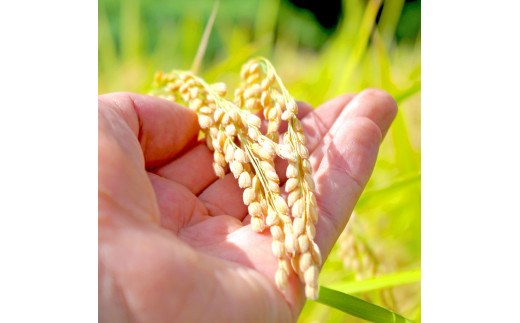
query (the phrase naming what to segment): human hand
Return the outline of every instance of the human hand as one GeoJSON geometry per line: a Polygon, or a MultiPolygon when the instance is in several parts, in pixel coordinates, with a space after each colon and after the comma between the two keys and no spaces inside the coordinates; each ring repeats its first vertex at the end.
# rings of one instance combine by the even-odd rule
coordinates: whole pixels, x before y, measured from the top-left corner
{"type": "MultiPolygon", "coordinates": [[[[163,99],[130,93],[113,93],[99,96],[98,126],[99,272],[99,317],[101,322],[295,322],[305,302],[302,286],[294,272],[289,278],[287,291],[280,292],[273,281],[279,260],[272,254],[269,229],[262,233],[254,232],[248,222],[247,209],[242,200],[242,192],[232,174],[228,173],[223,179],[217,179],[212,167],[213,155],[203,143],[197,142],[199,128],[195,112],[163,99]]],[[[380,143],[397,113],[396,103],[387,93],[379,90],[366,90],[357,95],[346,94],[329,101],[315,110],[300,102],[298,117],[302,121],[312,164],[320,219],[316,226],[316,241],[325,259],[345,225],[373,169],[380,143]]],[[[277,161],[277,168],[281,183],[285,180],[283,161],[277,161]]]]}

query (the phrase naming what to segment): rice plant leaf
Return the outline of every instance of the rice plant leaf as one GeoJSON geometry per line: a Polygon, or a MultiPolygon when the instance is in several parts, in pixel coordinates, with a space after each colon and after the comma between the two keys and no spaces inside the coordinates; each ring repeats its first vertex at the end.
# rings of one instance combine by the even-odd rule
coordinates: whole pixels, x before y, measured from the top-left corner
{"type": "Polygon", "coordinates": [[[383,40],[385,48],[390,48],[391,44],[394,39],[395,32],[398,24],[401,17],[401,13],[405,2],[404,0],[385,0],[380,19],[377,25],[383,40]]]}
{"type": "Polygon", "coordinates": [[[333,289],[340,290],[343,292],[351,294],[366,292],[381,289],[397,286],[418,282],[421,280],[421,269],[416,269],[408,271],[395,273],[362,280],[338,283],[331,286],[333,289]]]}
{"type": "Polygon", "coordinates": [[[118,59],[115,41],[112,35],[111,28],[108,15],[105,8],[100,8],[98,16],[98,32],[99,52],[98,57],[99,61],[100,69],[112,71],[115,65],[116,67],[118,59]]]}
{"type": "Polygon", "coordinates": [[[262,49],[263,55],[270,56],[272,51],[273,41],[275,37],[276,26],[279,8],[280,4],[280,0],[265,0],[259,2],[258,6],[259,5],[256,18],[255,25],[255,39],[266,38],[266,46],[262,49]],[[266,14],[267,11],[271,14],[266,14]]]}
{"type": "Polygon", "coordinates": [[[356,208],[358,211],[362,209],[367,206],[369,206],[376,200],[380,201],[392,196],[397,193],[413,185],[419,184],[421,181],[421,176],[420,172],[414,174],[397,179],[390,185],[386,187],[378,189],[372,190],[367,191],[363,193],[356,206],[356,208]]]}
{"type": "Polygon", "coordinates": [[[320,286],[317,302],[340,310],[351,315],[371,322],[380,323],[406,323],[413,322],[400,315],[391,311],[358,298],[335,290],[320,286]]]}
{"type": "Polygon", "coordinates": [[[141,58],[143,54],[143,33],[146,27],[142,24],[141,13],[141,8],[138,0],[131,0],[129,1],[122,1],[120,9],[121,41],[120,39],[122,59],[125,61],[130,61],[141,58]]]}
{"type": "Polygon", "coordinates": [[[345,89],[349,89],[349,83],[355,70],[362,58],[365,54],[367,46],[375,21],[379,9],[382,3],[382,0],[370,0],[366,5],[359,31],[357,33],[349,59],[347,60],[341,73],[337,73],[336,81],[327,94],[332,97],[342,94],[345,89]]]}
{"type": "Polygon", "coordinates": [[[195,57],[194,61],[192,65],[191,70],[194,74],[198,74],[203,57],[206,50],[209,39],[218,10],[219,0],[215,0],[213,8],[209,19],[206,26],[201,40],[195,57]]]}
{"type": "Polygon", "coordinates": [[[395,95],[394,98],[398,104],[399,104],[407,99],[421,91],[421,81],[416,81],[418,82],[413,83],[409,88],[395,95]]]}
{"type": "Polygon", "coordinates": [[[416,171],[420,169],[419,161],[416,153],[412,145],[409,134],[411,130],[405,119],[403,110],[399,110],[395,118],[390,131],[391,131],[392,142],[395,149],[396,162],[400,172],[404,174],[416,171]]]}

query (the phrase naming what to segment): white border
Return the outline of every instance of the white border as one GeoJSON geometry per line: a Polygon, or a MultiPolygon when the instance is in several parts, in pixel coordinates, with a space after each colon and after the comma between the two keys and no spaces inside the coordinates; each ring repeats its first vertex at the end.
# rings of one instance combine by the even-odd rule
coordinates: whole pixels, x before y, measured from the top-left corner
{"type": "Polygon", "coordinates": [[[1,171],[0,226],[0,322],[95,322],[97,318],[97,137],[97,1],[9,1],[2,4],[0,15],[0,31],[2,43],[0,53],[1,122],[0,127],[1,149],[0,167],[1,171]]]}
{"type": "Polygon", "coordinates": [[[519,152],[520,104],[518,98],[520,83],[518,6],[516,1],[486,2],[425,1],[422,8],[422,208],[422,310],[423,322],[508,322],[517,320],[519,278],[520,214],[518,203],[520,199],[519,182],[520,159],[519,152]]]}

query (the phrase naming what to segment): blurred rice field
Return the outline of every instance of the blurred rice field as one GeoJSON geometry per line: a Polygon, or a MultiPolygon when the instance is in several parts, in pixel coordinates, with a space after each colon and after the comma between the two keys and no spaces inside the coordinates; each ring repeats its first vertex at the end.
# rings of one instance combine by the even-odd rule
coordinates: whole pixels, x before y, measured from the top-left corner
{"type": "MultiPolygon", "coordinates": [[[[420,127],[421,77],[420,1],[389,0],[385,1],[343,0],[339,24],[334,28],[322,28],[311,12],[296,7],[288,1],[272,0],[221,0],[219,10],[199,74],[209,82],[226,81],[230,94],[238,83],[240,66],[252,57],[261,55],[270,59],[292,95],[298,100],[309,102],[314,106],[343,93],[358,92],[367,87],[383,88],[398,101],[399,113],[382,145],[374,173],[355,210],[355,214],[327,260],[320,277],[320,284],[354,295],[394,311],[417,322],[421,320],[420,278],[421,242],[420,238],[421,150],[420,127]]],[[[190,68],[214,1],[116,0],[99,0],[99,40],[98,90],[100,94],[115,91],[149,92],[155,71],[190,68]]],[[[298,322],[363,322],[340,311],[308,301],[298,322]]]]}

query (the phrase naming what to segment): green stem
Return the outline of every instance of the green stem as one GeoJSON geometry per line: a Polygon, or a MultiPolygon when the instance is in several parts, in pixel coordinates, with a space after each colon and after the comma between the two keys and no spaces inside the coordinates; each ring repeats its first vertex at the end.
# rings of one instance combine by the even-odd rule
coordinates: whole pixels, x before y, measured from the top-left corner
{"type": "Polygon", "coordinates": [[[210,17],[206,26],[195,57],[192,65],[191,70],[194,74],[198,74],[203,57],[207,47],[207,45],[215,19],[218,10],[219,0],[215,0],[215,1],[210,17]]]}
{"type": "Polygon", "coordinates": [[[320,287],[317,302],[328,306],[333,307],[353,316],[372,322],[379,323],[413,323],[413,322],[398,314],[384,308],[347,294],[321,286],[320,287]]]}

